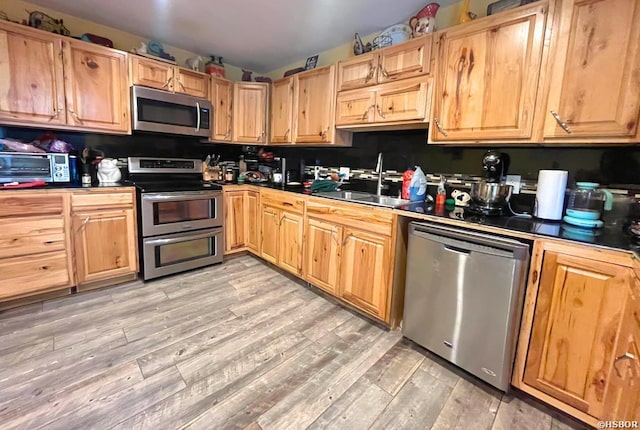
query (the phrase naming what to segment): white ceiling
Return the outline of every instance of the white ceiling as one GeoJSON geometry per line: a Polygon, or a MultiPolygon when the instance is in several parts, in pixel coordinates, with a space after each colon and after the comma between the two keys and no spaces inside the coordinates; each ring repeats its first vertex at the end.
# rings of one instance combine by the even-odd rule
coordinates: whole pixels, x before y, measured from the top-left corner
{"type": "MultiPolygon", "coordinates": [[[[193,52],[223,56],[225,62],[262,73],[266,73],[352,40],[355,32],[367,35],[399,22],[404,22],[430,1],[424,0],[109,0],[28,0],[34,3],[148,38],[152,38],[193,52]]],[[[457,0],[438,0],[441,6],[453,3],[457,0]]]]}

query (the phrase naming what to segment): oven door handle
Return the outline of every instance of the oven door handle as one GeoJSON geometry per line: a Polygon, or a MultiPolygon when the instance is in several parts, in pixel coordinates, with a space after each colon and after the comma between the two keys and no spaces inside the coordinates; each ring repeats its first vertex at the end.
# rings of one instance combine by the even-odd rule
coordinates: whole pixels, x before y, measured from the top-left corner
{"type": "Polygon", "coordinates": [[[217,191],[213,192],[182,192],[178,193],[158,194],[143,194],[141,198],[145,201],[155,202],[160,201],[175,201],[194,200],[203,199],[201,198],[213,199],[221,197],[221,192],[217,191]]]}
{"type": "Polygon", "coordinates": [[[223,232],[219,229],[214,232],[210,232],[193,234],[181,234],[180,237],[159,239],[145,240],[145,245],[149,245],[154,246],[171,244],[200,239],[211,238],[223,232]]]}
{"type": "Polygon", "coordinates": [[[195,131],[198,132],[200,131],[201,117],[200,106],[199,102],[196,102],[197,118],[197,123],[195,131]]]}

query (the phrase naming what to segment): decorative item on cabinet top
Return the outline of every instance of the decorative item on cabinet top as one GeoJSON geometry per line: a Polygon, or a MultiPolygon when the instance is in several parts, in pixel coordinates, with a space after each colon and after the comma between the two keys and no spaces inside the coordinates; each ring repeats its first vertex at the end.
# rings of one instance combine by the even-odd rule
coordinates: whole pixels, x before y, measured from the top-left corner
{"type": "Polygon", "coordinates": [[[437,3],[430,3],[424,7],[413,17],[409,21],[409,26],[412,31],[413,37],[418,37],[418,36],[434,32],[436,24],[435,17],[440,5],[437,3]]]}

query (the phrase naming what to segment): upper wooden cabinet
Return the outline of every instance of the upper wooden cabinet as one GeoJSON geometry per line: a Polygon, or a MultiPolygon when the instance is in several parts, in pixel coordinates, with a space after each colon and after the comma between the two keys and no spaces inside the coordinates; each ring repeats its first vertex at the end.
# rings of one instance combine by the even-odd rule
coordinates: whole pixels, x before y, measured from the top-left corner
{"type": "Polygon", "coordinates": [[[559,9],[554,29],[548,76],[548,96],[544,113],[544,139],[552,141],[586,141],[623,142],[638,141],[638,124],[640,112],[640,24],[640,3],[635,0],[561,0],[558,4],[559,9]]]}
{"type": "Polygon", "coordinates": [[[432,91],[432,78],[424,76],[376,86],[340,92],[337,96],[336,111],[336,126],[344,128],[359,128],[353,126],[363,126],[397,124],[412,124],[419,126],[427,127],[428,116],[432,91]]]}
{"type": "Polygon", "coordinates": [[[166,62],[151,59],[134,55],[130,55],[130,71],[132,84],[161,89],[173,92],[182,93],[203,98],[209,98],[209,89],[210,75],[176,66],[166,62]]]}
{"type": "Polygon", "coordinates": [[[67,123],[84,128],[129,132],[131,127],[130,110],[130,100],[127,76],[127,54],[97,45],[74,40],[64,41],[64,59],[67,123]]]}
{"type": "Polygon", "coordinates": [[[13,26],[0,22],[0,92],[0,119],[15,121],[30,121],[49,124],[66,124],[62,52],[62,39],[55,35],[39,31],[30,31],[26,28],[13,26]]]}
{"type": "Polygon", "coordinates": [[[296,107],[295,112],[294,141],[298,143],[333,143],[335,128],[334,114],[335,100],[335,64],[295,75],[294,98],[296,107]]]}
{"type": "Polygon", "coordinates": [[[363,87],[394,80],[398,80],[421,75],[428,74],[430,70],[431,52],[433,36],[428,35],[419,38],[380,50],[361,55],[338,63],[338,91],[363,87]]]}
{"type": "Polygon", "coordinates": [[[640,420],[640,392],[638,388],[640,381],[640,281],[632,268],[631,256],[622,252],[604,251],[583,246],[569,245],[553,241],[537,241],[534,249],[518,351],[514,385],[554,405],[595,426],[596,420],[640,420]]]}
{"type": "Polygon", "coordinates": [[[232,140],[233,96],[233,82],[223,79],[211,77],[211,100],[213,107],[213,121],[211,141],[229,142],[232,140]]]}
{"type": "Polygon", "coordinates": [[[263,144],[267,143],[268,87],[269,84],[262,83],[234,82],[233,109],[233,141],[240,143],[263,144]]]}
{"type": "Polygon", "coordinates": [[[271,101],[271,123],[270,132],[271,136],[270,143],[292,143],[293,135],[293,104],[294,78],[290,77],[282,80],[277,81],[272,84],[271,101]]]}
{"type": "Polygon", "coordinates": [[[548,3],[543,1],[507,12],[494,15],[443,31],[437,39],[438,62],[432,119],[430,129],[430,139],[435,142],[452,141],[468,141],[494,139],[522,140],[531,138],[548,8],[548,3]]]}
{"type": "Polygon", "coordinates": [[[130,102],[127,67],[128,53],[64,37],[8,22],[0,22],[0,76],[0,121],[7,124],[98,131],[106,131],[112,133],[130,133],[131,125],[130,114],[130,102]]]}

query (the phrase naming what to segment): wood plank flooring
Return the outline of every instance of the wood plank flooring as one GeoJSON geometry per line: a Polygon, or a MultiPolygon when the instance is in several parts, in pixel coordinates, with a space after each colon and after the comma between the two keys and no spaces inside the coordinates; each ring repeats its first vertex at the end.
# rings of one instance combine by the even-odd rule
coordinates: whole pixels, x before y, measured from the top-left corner
{"type": "Polygon", "coordinates": [[[582,426],[522,395],[504,395],[460,371],[402,337],[399,331],[390,332],[346,309],[251,256],[241,256],[216,266],[143,284],[139,282],[80,294],[0,313],[0,429],[255,429],[522,429],[578,429],[582,426]]]}

